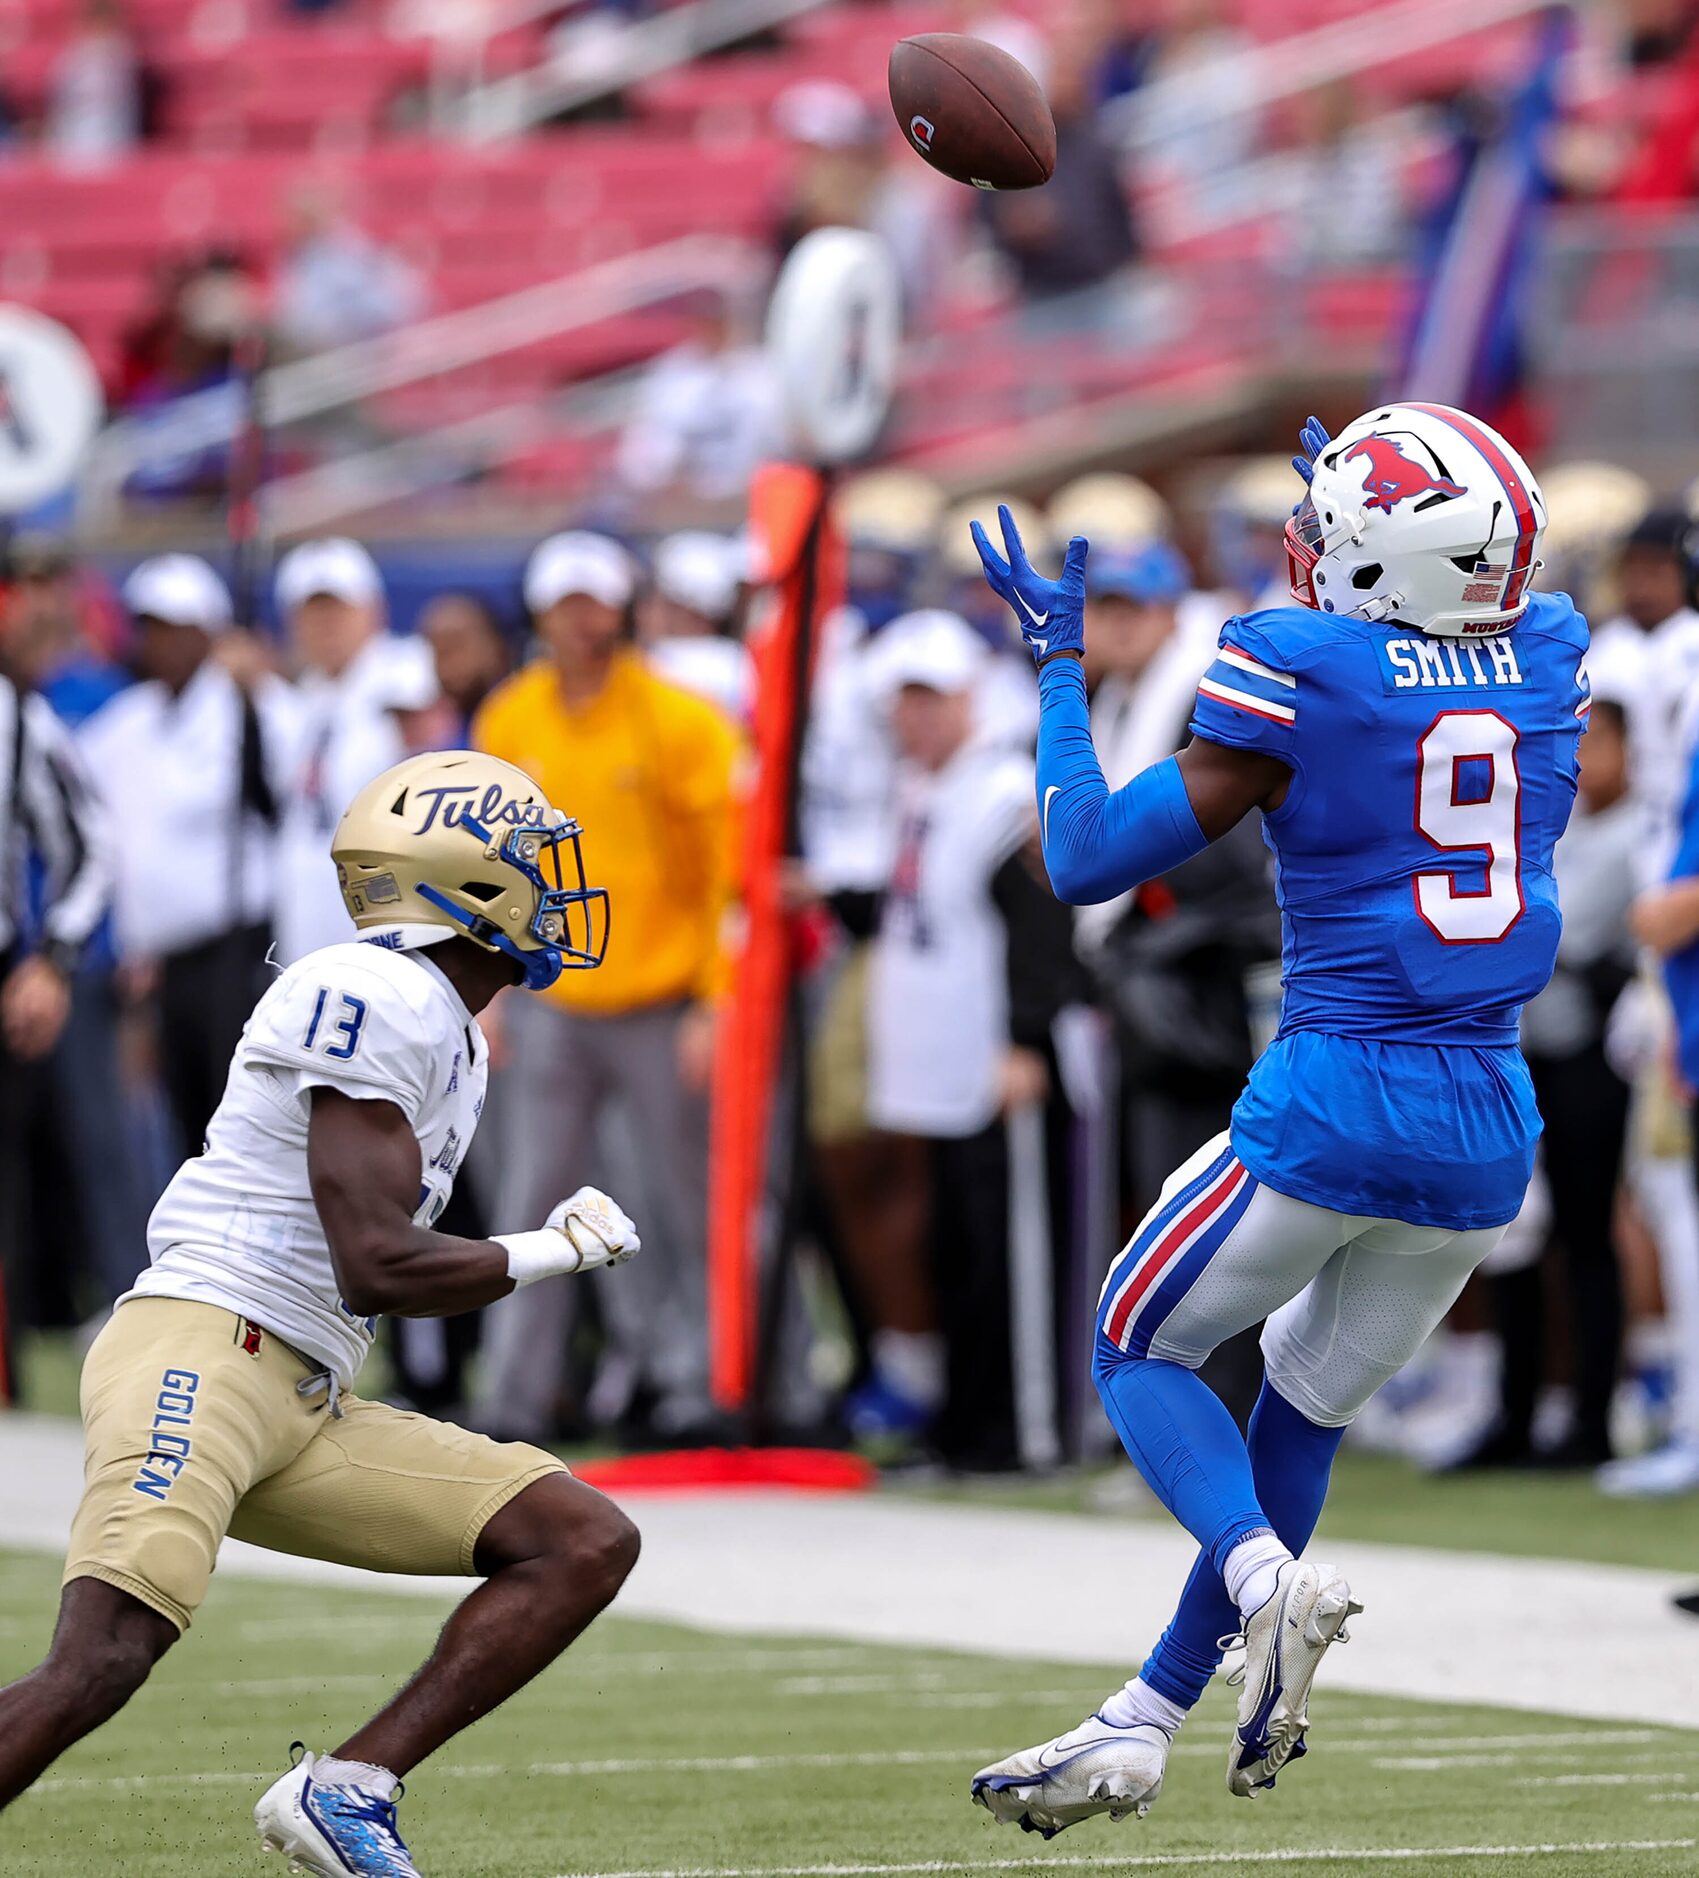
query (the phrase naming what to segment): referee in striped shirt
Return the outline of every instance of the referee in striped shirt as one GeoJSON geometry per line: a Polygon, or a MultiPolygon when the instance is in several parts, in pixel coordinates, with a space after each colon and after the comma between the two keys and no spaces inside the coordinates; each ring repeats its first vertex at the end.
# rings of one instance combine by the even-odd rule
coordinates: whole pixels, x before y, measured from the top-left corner
{"type": "Polygon", "coordinates": [[[81,951],[109,904],[109,875],[102,855],[98,814],[67,733],[43,698],[19,689],[0,666],[0,1402],[12,1401],[15,1389],[6,1292],[20,1307],[27,1297],[24,1141],[31,1107],[40,1091],[34,1067],[53,1049],[69,1013],[72,977],[81,951]],[[41,863],[45,888],[39,908],[32,908],[28,882],[32,853],[41,863]]]}

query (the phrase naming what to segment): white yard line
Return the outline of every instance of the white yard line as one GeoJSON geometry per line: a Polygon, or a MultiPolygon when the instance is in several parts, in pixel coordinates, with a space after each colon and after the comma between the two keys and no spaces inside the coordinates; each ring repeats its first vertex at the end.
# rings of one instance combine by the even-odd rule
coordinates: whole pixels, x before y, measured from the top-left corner
{"type": "MultiPolygon", "coordinates": [[[[950,1748],[886,1749],[854,1752],[832,1751],[678,1757],[637,1757],[533,1763],[519,1766],[443,1763],[431,1767],[431,1778],[466,1779],[518,1774],[526,1777],[567,1778],[673,1773],[762,1774],[776,1770],[900,1765],[909,1766],[953,1765],[968,1770],[1000,1755],[1008,1744],[978,1744],[950,1748]]],[[[1471,1737],[1447,1742],[1469,1752],[1437,1760],[1373,1761],[1374,1767],[1426,1769],[1466,1759],[1472,1764],[1542,1762],[1553,1746],[1585,1743],[1589,1750],[1656,1739],[1651,1731],[1601,1731],[1584,1735],[1540,1734],[1471,1737]],[[1478,1751],[1508,1743],[1507,1751],[1497,1754],[1478,1751]]],[[[126,1792],[165,1787],[248,1783],[272,1778],[276,1770],[165,1771],[125,1776],[49,1776],[28,1789],[30,1794],[97,1791],[126,1792]]],[[[1172,1751],[1175,1757],[1219,1759],[1219,1745],[1201,1741],[1180,1741],[1172,1751]]],[[[1328,1740],[1330,1753],[1375,1753],[1377,1744],[1344,1738],[1328,1740]]],[[[1644,1778],[1667,1781],[1678,1777],[1673,1770],[1644,1778]]]]}
{"type": "Polygon", "coordinates": [[[560,1874],[560,1878],[918,1878],[924,1874],[995,1871],[1168,1869],[1225,1865],[1271,1865],[1346,1862],[1407,1862],[1415,1860],[1523,1858],[1629,1851],[1655,1852],[1694,1849],[1699,1840],[1685,1838],[1528,1844],[1354,1848],[1328,1847],[1250,1851],[1091,1857],[1035,1855],[1011,1859],[738,1867],[703,1867],[560,1874]]]}
{"type": "MultiPolygon", "coordinates": [[[[754,1492],[660,1496],[631,1502],[645,1539],[642,1560],[619,1599],[618,1611],[727,1633],[869,1642],[936,1651],[953,1649],[1053,1664],[1133,1667],[1165,1623],[1194,1551],[1184,1533],[1162,1521],[1078,1517],[875,1496],[810,1496],[754,1492]]],[[[1328,1686],[1445,1703],[1575,1714],[1603,1722],[1653,1722],[1699,1729],[1699,1678],[1692,1675],[1691,1624],[1668,1606],[1679,1575],[1602,1565],[1343,1542],[1326,1547],[1368,1605],[1349,1647],[1328,1654],[1328,1686]],[[1565,1639],[1561,1651],[1528,1645],[1528,1611],[1541,1612],[1541,1634],[1565,1639]]],[[[82,1480],[77,1428],[43,1417],[0,1417],[0,1471],[7,1482],[6,1543],[52,1550],[62,1546],[82,1480]]],[[[388,1578],[227,1544],[222,1572],[441,1598],[464,1590],[464,1580],[388,1578]]]]}

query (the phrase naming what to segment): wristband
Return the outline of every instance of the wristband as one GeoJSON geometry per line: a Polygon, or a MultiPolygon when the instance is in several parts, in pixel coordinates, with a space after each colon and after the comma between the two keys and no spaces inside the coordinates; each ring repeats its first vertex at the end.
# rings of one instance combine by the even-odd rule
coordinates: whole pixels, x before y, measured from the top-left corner
{"type": "Polygon", "coordinates": [[[508,1257],[508,1273],[518,1288],[548,1277],[569,1274],[577,1270],[582,1261],[582,1255],[567,1234],[549,1228],[492,1236],[492,1243],[502,1246],[508,1257]]]}

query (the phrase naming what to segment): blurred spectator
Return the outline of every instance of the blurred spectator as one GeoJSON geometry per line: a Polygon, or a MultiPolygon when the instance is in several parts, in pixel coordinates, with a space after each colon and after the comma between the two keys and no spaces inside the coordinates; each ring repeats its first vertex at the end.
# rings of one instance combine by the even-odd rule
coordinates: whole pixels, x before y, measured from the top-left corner
{"type": "Polygon", "coordinates": [[[197,1153],[223,1089],[236,1043],[263,985],[277,892],[276,843],[294,733],[293,700],[282,680],[265,676],[249,689],[216,656],[217,642],[233,628],[230,596],[216,572],[194,555],[169,554],[141,563],[124,584],[124,598],[135,623],[142,680],[94,716],[81,733],[84,750],[125,831],[115,851],[117,939],[133,987],[156,993],[162,1076],[183,1154],[197,1153]]]}
{"type": "Polygon", "coordinates": [[[27,1258],[25,1133],[40,1093],[40,1065],[57,1043],[70,1012],[73,978],[81,952],[106,910],[108,895],[104,832],[68,734],[42,698],[25,693],[7,672],[4,643],[0,641],[0,854],[9,862],[0,872],[0,1403],[13,1400],[15,1389],[8,1324],[33,1322],[33,1261],[27,1258]],[[44,902],[34,915],[25,898],[23,869],[12,863],[31,847],[45,862],[44,902]]]}
{"type": "Polygon", "coordinates": [[[124,334],[115,388],[115,401],[128,408],[150,408],[227,380],[231,373],[234,342],[256,317],[256,295],[242,259],[232,250],[219,248],[189,259],[174,257],[160,264],[152,309],[124,334]]]}
{"type": "Polygon", "coordinates": [[[420,615],[419,632],[430,650],[444,706],[453,716],[447,739],[457,745],[469,742],[471,722],[486,697],[512,670],[514,658],[509,636],[490,604],[471,592],[447,592],[431,600],[420,615]]]}
{"type": "MultiPolygon", "coordinates": [[[[77,1269],[91,1280],[100,1303],[108,1303],[126,1290],[139,1262],[147,1209],[141,1180],[126,1132],[119,1067],[118,1027],[120,1003],[113,925],[110,910],[84,944],[71,985],[71,1003],[65,1026],[48,1059],[31,1148],[36,1176],[70,1187],[56,1221],[77,1239],[77,1269]]],[[[63,725],[73,732],[130,684],[129,676],[95,644],[93,595],[66,544],[52,536],[24,533],[9,543],[0,577],[0,641],[17,682],[46,700],[63,725]]]]}
{"type": "MultiPolygon", "coordinates": [[[[545,655],[495,689],[473,725],[476,745],[522,768],[584,824],[587,860],[618,911],[607,958],[595,972],[568,972],[546,993],[502,1000],[509,1045],[506,1205],[514,1220],[546,1214],[562,1195],[595,1175],[597,1125],[613,1109],[638,1140],[647,1204],[631,1203],[644,1232],[647,1279],[593,1291],[608,1320],[615,1371],[654,1392],[653,1429],[672,1440],[703,1427],[709,1412],[705,1318],[707,1084],[731,867],[732,775],[738,736],[717,710],[654,675],[626,637],[637,577],[628,553],[608,537],[575,531],[546,539],[530,558],[524,592],[545,655]]],[[[552,1430],[576,1285],[551,1280],[495,1305],[486,1316],[487,1344],[476,1407],[481,1424],[532,1438],[552,1430]]]]}
{"type": "Polygon", "coordinates": [[[0,636],[10,668],[22,685],[43,695],[66,728],[74,729],[128,684],[127,674],[93,642],[88,628],[91,609],[75,559],[67,543],[50,534],[27,532],[12,538],[0,563],[0,636]]]}
{"type": "Polygon", "coordinates": [[[1210,516],[1210,544],[1213,563],[1225,590],[1221,596],[1228,611],[1246,611],[1290,603],[1290,577],[1284,531],[1295,505],[1298,482],[1288,456],[1266,456],[1249,459],[1218,488],[1210,516]]]}
{"type": "Polygon", "coordinates": [[[278,854],[277,952],[286,964],[321,946],[348,940],[353,933],[329,854],[329,841],[350,799],[363,784],[409,752],[403,720],[410,713],[428,710],[438,696],[429,650],[420,640],[397,641],[385,630],[383,584],[377,566],[363,546],[347,538],[328,538],[303,544],[284,556],[276,573],[276,600],[300,674],[297,690],[299,710],[290,780],[283,797],[278,854]]]}
{"type": "Polygon", "coordinates": [[[1694,609],[1694,523],[1680,510],[1659,510],[1647,515],[1627,536],[1617,560],[1616,577],[1622,612],[1595,629],[1587,658],[1588,670],[1601,692],[1622,699],[1627,716],[1631,784],[1644,814],[1644,881],[1660,879],[1669,861],[1686,781],[1685,764],[1691,744],[1684,718],[1699,679],[1699,612],[1694,609]]]}
{"type": "Polygon", "coordinates": [[[199,260],[167,267],[162,276],[162,299],[154,314],[126,337],[117,395],[133,416],[158,412],[163,435],[127,478],[126,492],[140,497],[224,496],[229,484],[229,446],[223,443],[193,444],[185,448],[169,438],[171,408],[180,400],[198,394],[217,394],[212,402],[224,402],[232,425],[239,427],[243,416],[235,368],[236,344],[258,315],[253,288],[240,259],[228,251],[216,251],[199,260]]]}
{"type": "Polygon", "coordinates": [[[1046,82],[1049,66],[1049,44],[1045,33],[1024,14],[1011,9],[1000,0],[956,0],[953,30],[995,45],[1025,66],[1043,86],[1046,82]]]}
{"type": "Polygon", "coordinates": [[[782,260],[807,233],[822,227],[847,226],[866,228],[883,237],[895,261],[910,327],[932,324],[937,312],[938,285],[949,269],[957,247],[958,207],[953,184],[900,151],[893,154],[885,134],[886,125],[852,86],[834,79],[810,78],[789,85],[773,103],[774,126],[794,150],[774,233],[775,252],[782,260]]]}
{"type": "Polygon", "coordinates": [[[425,283],[407,261],[363,231],[349,218],[333,190],[309,186],[296,191],[290,203],[291,235],[279,269],[275,297],[275,326],[284,346],[299,352],[312,352],[380,335],[423,317],[426,305],[425,283]]]}
{"type": "Polygon", "coordinates": [[[1295,269],[1342,266],[1387,258],[1397,252],[1403,232],[1403,208],[1398,149],[1379,120],[1367,114],[1358,89],[1347,80],[1338,80],[1301,94],[1295,103],[1297,117],[1294,147],[1282,155],[1283,239],[1276,252],[1280,264],[1295,269]]]}
{"type": "Polygon", "coordinates": [[[645,371],[631,417],[618,443],[617,471],[624,484],[640,495],[678,490],[710,501],[743,496],[756,463],[775,449],[780,431],[776,389],[766,351],[739,330],[733,311],[719,295],[705,294],[695,301],[693,336],[655,360],[645,371]]]}
{"type": "MultiPolygon", "coordinates": [[[[1574,1420],[1562,1446],[1537,1457],[1542,1465],[1592,1467],[1611,1458],[1609,1421],[1622,1333],[1622,1299],[1613,1234],[1613,1215],[1628,1123],[1629,1091],[1607,1059],[1603,1041],[1610,1010],[1634,974],[1635,952],[1627,922],[1636,887],[1639,824],[1629,795],[1626,720],[1619,701],[1595,694],[1584,739],[1576,810],[1553,858],[1565,918],[1553,981],[1524,1009],[1522,1037],[1544,1123],[1543,1168],[1564,1263],[1574,1420]]],[[[1543,1274],[1536,1244],[1534,1262],[1514,1270],[1495,1260],[1486,1279],[1502,1347],[1499,1421],[1459,1464],[1467,1466],[1528,1464],[1536,1459],[1532,1435],[1547,1346],[1543,1274]]]]}
{"type": "MultiPolygon", "coordinates": [[[[1660,957],[1674,1017],[1677,1072],[1687,1093],[1699,1088],[1699,756],[1692,758],[1681,804],[1678,842],[1665,879],[1642,894],[1633,907],[1631,922],[1636,939],[1660,957]]],[[[1673,1241],[1658,1221],[1666,1305],[1674,1340],[1672,1355],[1677,1374],[1669,1441],[1646,1454],[1618,1462],[1601,1471],[1599,1482],[1609,1493],[1664,1496],[1699,1490],[1699,1264],[1699,1247],[1673,1241]]],[[[1699,1180],[1699,1138],[1689,1134],[1689,1153],[1695,1156],[1694,1175],[1699,1180]]]]}
{"type": "Polygon", "coordinates": [[[855,88],[832,78],[798,80],[778,95],[773,108],[774,127],[795,147],[797,157],[776,231],[776,248],[783,257],[808,233],[823,226],[866,226],[881,165],[879,128],[869,108],[855,88]]]}
{"type": "Polygon", "coordinates": [[[1256,151],[1261,134],[1261,107],[1249,54],[1256,48],[1247,30],[1230,20],[1225,0],[1174,0],[1140,89],[1116,109],[1116,119],[1146,139],[1145,161],[1152,180],[1174,189],[1180,197],[1179,227],[1222,217],[1238,206],[1244,171],[1256,151]]]}
{"type": "Polygon", "coordinates": [[[142,57],[117,0],[85,0],[76,26],[54,65],[44,127],[44,143],[51,158],[66,168],[90,168],[110,164],[129,152],[142,136],[144,99],[142,57]]]}
{"type": "Polygon", "coordinates": [[[1050,301],[1100,284],[1127,267],[1139,253],[1131,209],[1119,172],[1117,154],[1097,124],[1093,88],[1093,49],[1079,34],[1069,34],[1055,45],[1047,88],[1057,133],[1057,171],[1043,189],[986,193],[980,206],[993,238],[1013,266],[1020,295],[1029,302],[1050,301]]]}
{"type": "Polygon", "coordinates": [[[947,1462],[968,1469],[998,1469],[1018,1463],[1011,1338],[1009,1149],[1003,1117],[1047,1097],[1050,1025],[1074,988],[1069,916],[1025,855],[1036,832],[1033,761],[975,738],[975,687],[989,660],[983,641],[958,616],[927,610],[892,623],[877,645],[878,674],[901,758],[896,856],[871,953],[867,998],[868,1114],[875,1129],[923,1143],[931,1193],[923,1249],[893,1236],[856,1275],[872,1335],[873,1376],[851,1419],[904,1404],[918,1419],[936,1411],[931,1437],[947,1462]]]}
{"type": "Polygon", "coordinates": [[[736,619],[748,558],[747,543],[738,538],[701,531],[685,531],[664,538],[655,550],[651,583],[638,603],[638,635],[651,667],[676,684],[714,704],[736,723],[747,723],[753,711],[755,670],[748,651],[736,633],[736,619]]]}

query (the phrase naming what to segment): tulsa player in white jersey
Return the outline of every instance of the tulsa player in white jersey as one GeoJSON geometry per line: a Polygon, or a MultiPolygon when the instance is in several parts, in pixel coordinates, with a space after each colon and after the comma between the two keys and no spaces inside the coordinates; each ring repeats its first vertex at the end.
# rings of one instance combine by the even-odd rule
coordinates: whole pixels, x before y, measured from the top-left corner
{"type": "Polygon", "coordinates": [[[448,1621],[429,1660],[383,1710],[327,1755],[306,1754],[261,1798],[254,1817],[265,1843],[319,1878],[419,1878],[396,1825],[400,1777],[548,1665],[614,1597],[638,1556],[638,1532],[620,1511],[543,1450],[491,1440],[351,1394],[378,1312],[431,1317],[475,1309],[539,1278],[620,1264],[639,1249],[634,1225],[606,1195],[582,1188],[539,1229],[472,1242],[432,1231],[482,1111],[488,1057],[475,1015],[507,985],[545,986],[563,969],[595,967],[606,945],[606,894],[585,885],[578,830],[517,768],[458,751],[412,758],[373,781],[346,812],[332,848],[359,940],[315,951],[276,979],[249,1019],[203,1152],[180,1168],[149,1223],[150,1264],[91,1349],[82,1378],[87,1484],[71,1535],[59,1621],[46,1661],[0,1694],[0,1807],[26,1789],[56,1757],[119,1710],[192,1620],[226,1533],[277,1549],[390,1572],[474,1574],[484,1580],[448,1621]]]}

